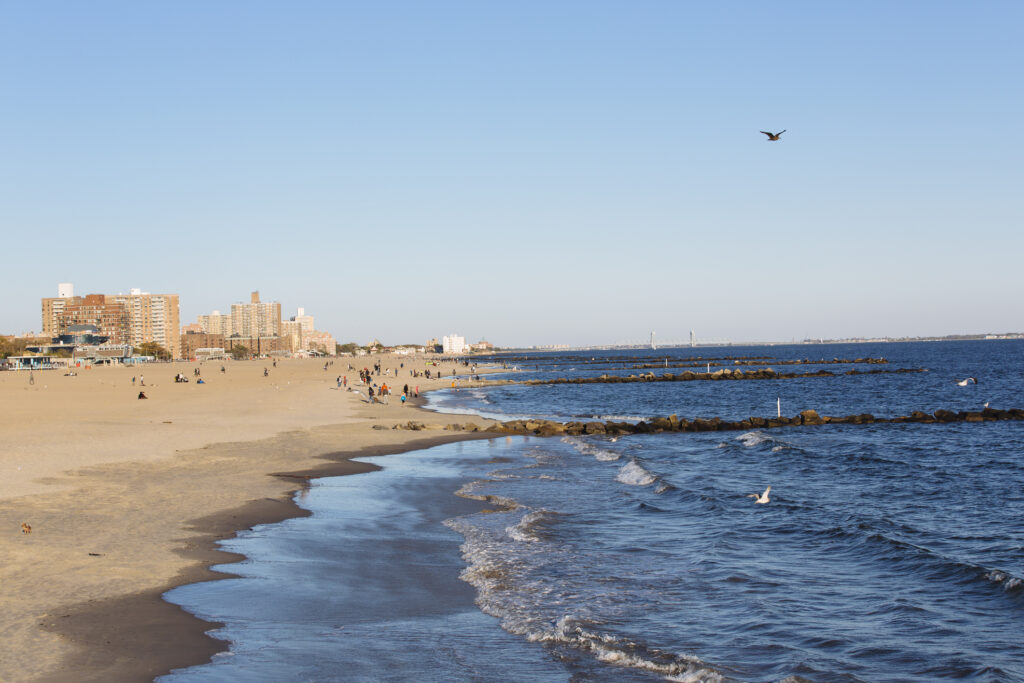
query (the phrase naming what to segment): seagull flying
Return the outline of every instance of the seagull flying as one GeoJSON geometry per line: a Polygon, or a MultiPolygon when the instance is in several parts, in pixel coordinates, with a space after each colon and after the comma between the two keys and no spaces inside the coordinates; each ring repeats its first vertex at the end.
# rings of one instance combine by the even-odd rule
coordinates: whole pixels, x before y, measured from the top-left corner
{"type": "Polygon", "coordinates": [[[783,130],[777,133],[773,133],[766,131],[759,131],[768,136],[768,141],[779,141],[780,137],[787,130],[783,130]]]}
{"type": "Polygon", "coordinates": [[[747,497],[755,498],[755,504],[766,504],[770,502],[769,493],[771,489],[771,486],[768,486],[762,494],[748,494],[747,497]]]}
{"type": "Polygon", "coordinates": [[[978,383],[977,378],[973,377],[969,377],[965,379],[956,382],[957,385],[963,387],[967,386],[971,382],[978,383]]]}

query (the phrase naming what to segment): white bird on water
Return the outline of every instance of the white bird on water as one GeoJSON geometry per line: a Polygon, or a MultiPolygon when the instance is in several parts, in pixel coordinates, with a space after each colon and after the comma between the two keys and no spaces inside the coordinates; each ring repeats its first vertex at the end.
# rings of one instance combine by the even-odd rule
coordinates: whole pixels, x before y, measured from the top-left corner
{"type": "Polygon", "coordinates": [[[965,379],[956,382],[957,385],[963,387],[967,386],[971,382],[978,383],[977,378],[973,377],[969,377],[965,379]]]}
{"type": "Polygon", "coordinates": [[[768,486],[762,494],[748,494],[747,497],[755,498],[755,504],[766,504],[770,502],[769,493],[771,489],[771,486],[768,486]]]}

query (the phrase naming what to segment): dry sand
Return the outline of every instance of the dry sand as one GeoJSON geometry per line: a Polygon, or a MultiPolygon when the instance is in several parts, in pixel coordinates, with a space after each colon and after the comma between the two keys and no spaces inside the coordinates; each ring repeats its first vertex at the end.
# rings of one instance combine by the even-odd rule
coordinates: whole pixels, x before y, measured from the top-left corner
{"type": "MultiPolygon", "coordinates": [[[[61,370],[35,372],[32,386],[27,372],[0,372],[0,598],[3,609],[0,619],[0,680],[149,680],[172,668],[203,662],[224,646],[202,634],[212,626],[159,599],[169,587],[216,576],[207,566],[237,559],[215,549],[214,541],[242,528],[304,514],[291,503],[291,493],[310,476],[365,471],[371,466],[348,461],[353,455],[390,453],[483,435],[461,432],[372,429],[410,420],[442,424],[456,420],[399,403],[403,383],[425,390],[450,385],[451,381],[409,377],[409,368],[425,369],[424,357],[379,356],[337,360],[324,371],[324,360],[240,361],[217,362],[160,364],[130,368],[94,368],[66,377],[61,370]],[[358,387],[358,374],[346,368],[369,366],[377,359],[393,374],[375,379],[396,386],[389,406],[366,404],[360,395],[336,387],[335,377],[347,375],[350,387],[358,387]],[[192,371],[199,366],[206,384],[196,385],[192,371]],[[180,371],[190,382],[177,385],[172,379],[180,371]],[[132,377],[145,377],[145,387],[132,385],[132,377]],[[21,533],[22,522],[32,526],[31,534],[21,533]],[[140,389],[150,398],[137,400],[140,389]]],[[[456,365],[443,363],[447,376],[456,365]]]]}

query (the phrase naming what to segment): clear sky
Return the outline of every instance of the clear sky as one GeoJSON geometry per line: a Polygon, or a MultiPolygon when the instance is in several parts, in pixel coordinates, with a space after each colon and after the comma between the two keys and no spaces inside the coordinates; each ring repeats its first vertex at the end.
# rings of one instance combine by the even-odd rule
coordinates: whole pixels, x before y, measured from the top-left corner
{"type": "Polygon", "coordinates": [[[292,316],[300,305],[340,341],[403,343],[453,333],[502,345],[612,343],[647,338],[727,338],[735,341],[848,336],[949,334],[1024,330],[1024,88],[1024,2],[727,2],[639,1],[399,2],[21,2],[0,0],[0,333],[40,329],[40,297],[56,295],[57,282],[74,282],[77,294],[142,290],[180,294],[182,324],[259,292],[292,316]],[[768,142],[760,130],[784,130],[780,142],[768,142]]]}

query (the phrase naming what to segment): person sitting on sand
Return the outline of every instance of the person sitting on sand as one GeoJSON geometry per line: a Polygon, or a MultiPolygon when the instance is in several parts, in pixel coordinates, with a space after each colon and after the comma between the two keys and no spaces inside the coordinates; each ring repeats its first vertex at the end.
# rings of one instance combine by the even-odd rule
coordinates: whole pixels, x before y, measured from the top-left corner
{"type": "Polygon", "coordinates": [[[205,384],[205,382],[201,377],[197,380],[197,384],[205,384]]]}
{"type": "Polygon", "coordinates": [[[143,391],[140,391],[137,398],[141,400],[142,399],[148,399],[148,398],[143,391]]]}

